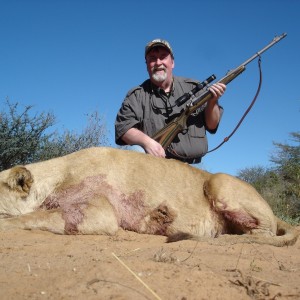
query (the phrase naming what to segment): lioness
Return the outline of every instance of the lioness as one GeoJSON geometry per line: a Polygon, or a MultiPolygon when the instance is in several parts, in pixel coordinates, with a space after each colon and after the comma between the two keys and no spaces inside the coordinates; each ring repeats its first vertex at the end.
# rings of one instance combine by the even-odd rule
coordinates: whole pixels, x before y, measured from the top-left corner
{"type": "Polygon", "coordinates": [[[263,243],[279,246],[295,244],[297,237],[297,232],[291,226],[276,218],[269,206],[250,185],[232,176],[224,174],[211,174],[175,160],[169,160],[131,151],[100,147],[82,150],[66,156],[24,166],[17,166],[0,173],[0,230],[15,228],[47,230],[59,234],[115,234],[119,227],[140,233],[166,235],[169,241],[188,239],[214,238],[224,234],[235,234],[239,241],[263,243]]]}

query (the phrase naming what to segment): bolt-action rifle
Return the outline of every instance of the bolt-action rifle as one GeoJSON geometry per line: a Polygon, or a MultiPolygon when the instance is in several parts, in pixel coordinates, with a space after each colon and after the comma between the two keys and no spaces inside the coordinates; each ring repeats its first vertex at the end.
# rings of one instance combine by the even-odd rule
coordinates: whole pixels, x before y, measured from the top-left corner
{"type": "MultiPolygon", "coordinates": [[[[209,84],[216,78],[213,74],[204,81],[198,84],[194,89],[177,99],[175,103],[179,106],[190,100],[183,112],[181,114],[152,136],[153,139],[160,143],[165,150],[166,150],[178,133],[182,132],[186,127],[187,120],[189,116],[214,96],[207,88],[209,84]],[[195,94],[200,91],[200,94],[196,97],[195,94]]],[[[253,61],[255,58],[260,57],[260,55],[282,39],[288,34],[284,33],[283,34],[274,38],[268,45],[248,59],[236,68],[230,71],[221,79],[217,82],[225,84],[226,85],[238,76],[246,69],[246,65],[253,61]]]]}

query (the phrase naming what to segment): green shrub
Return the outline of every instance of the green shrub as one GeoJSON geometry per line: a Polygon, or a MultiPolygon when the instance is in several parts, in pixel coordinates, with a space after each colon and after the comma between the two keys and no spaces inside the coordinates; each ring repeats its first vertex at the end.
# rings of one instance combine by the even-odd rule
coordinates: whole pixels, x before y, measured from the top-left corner
{"type": "Polygon", "coordinates": [[[287,222],[294,224],[300,224],[300,141],[300,133],[291,133],[293,145],[290,144],[274,143],[276,148],[274,153],[271,158],[273,165],[271,168],[255,167],[243,169],[239,172],[238,177],[253,185],[262,196],[270,205],[276,215],[287,222]]]}

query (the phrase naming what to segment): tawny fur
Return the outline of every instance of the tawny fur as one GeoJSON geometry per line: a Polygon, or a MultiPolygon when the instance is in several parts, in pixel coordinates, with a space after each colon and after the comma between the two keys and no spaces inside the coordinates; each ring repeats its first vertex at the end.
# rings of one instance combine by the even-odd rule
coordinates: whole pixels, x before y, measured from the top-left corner
{"type": "Polygon", "coordinates": [[[115,234],[119,227],[141,233],[166,235],[169,241],[175,241],[183,239],[203,239],[219,237],[217,240],[225,239],[230,242],[248,242],[265,243],[277,246],[291,245],[296,242],[298,234],[293,227],[275,217],[270,207],[251,185],[227,174],[211,174],[175,160],[167,160],[136,152],[101,147],[82,150],[66,156],[38,163],[15,167],[0,173],[0,229],[4,230],[15,228],[47,230],[58,234],[115,234]]]}

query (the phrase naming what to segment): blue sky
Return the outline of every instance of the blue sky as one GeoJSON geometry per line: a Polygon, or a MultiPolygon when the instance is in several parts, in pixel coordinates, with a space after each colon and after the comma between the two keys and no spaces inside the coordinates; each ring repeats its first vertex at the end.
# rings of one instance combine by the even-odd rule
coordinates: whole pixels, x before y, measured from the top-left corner
{"type": "MultiPolygon", "coordinates": [[[[270,156],[274,150],[273,141],[290,142],[288,133],[299,131],[300,101],[299,89],[300,51],[300,0],[248,0],[206,1],[196,0],[178,1],[112,0],[108,1],[78,0],[0,0],[0,103],[2,108],[6,98],[22,106],[34,105],[33,112],[53,112],[58,122],[54,129],[66,128],[80,133],[87,124],[87,115],[97,110],[104,117],[111,143],[114,148],[114,122],[116,114],[128,90],[144,81],[148,77],[144,60],[144,47],[147,42],[157,37],[166,39],[171,43],[175,56],[175,75],[203,80],[214,73],[219,80],[230,69],[235,68],[266,45],[276,36],[286,32],[288,36],[262,55],[263,83],[259,98],[235,135],[218,150],[205,156],[200,167],[212,172],[223,172],[236,175],[239,170],[259,165],[268,167],[270,156]]],[[[209,135],[209,147],[213,148],[229,135],[240,119],[254,96],[258,83],[257,60],[248,65],[245,72],[228,85],[226,94],[220,99],[225,111],[217,135],[209,135]]]]}

